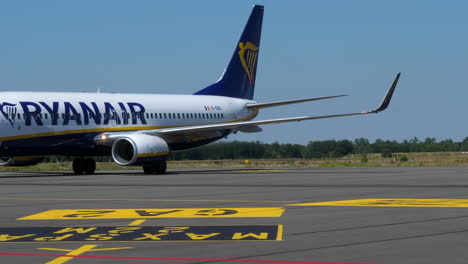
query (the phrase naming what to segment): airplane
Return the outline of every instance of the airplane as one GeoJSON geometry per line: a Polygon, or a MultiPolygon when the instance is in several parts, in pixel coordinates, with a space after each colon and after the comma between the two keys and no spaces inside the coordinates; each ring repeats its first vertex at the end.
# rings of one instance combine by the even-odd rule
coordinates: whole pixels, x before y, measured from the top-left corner
{"type": "Polygon", "coordinates": [[[107,93],[39,92],[1,92],[0,117],[0,166],[25,166],[34,165],[42,161],[44,156],[55,155],[62,155],[74,157],[72,165],[75,174],[94,174],[97,162],[91,157],[104,156],[111,156],[114,162],[123,166],[142,166],[144,174],[162,174],[166,173],[168,155],[172,152],[195,148],[218,140],[237,132],[253,133],[262,131],[260,126],[279,123],[373,114],[384,110],[388,107],[401,73],[398,73],[380,106],[370,111],[330,115],[290,117],[257,121],[253,120],[261,109],[299,103],[329,99],[345,96],[340,95],[261,103],[253,101],[264,7],[256,4],[252,10],[247,22],[228,65],[218,81],[190,95],[107,93]]]}

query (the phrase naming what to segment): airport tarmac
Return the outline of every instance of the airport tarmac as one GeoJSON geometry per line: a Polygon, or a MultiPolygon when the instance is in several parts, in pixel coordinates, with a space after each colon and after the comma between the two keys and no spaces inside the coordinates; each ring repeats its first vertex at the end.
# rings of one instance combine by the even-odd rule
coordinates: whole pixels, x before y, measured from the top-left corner
{"type": "Polygon", "coordinates": [[[218,170],[173,170],[164,175],[146,175],[138,171],[99,172],[91,176],[76,176],[71,173],[53,172],[0,172],[0,263],[46,263],[50,264],[73,263],[259,263],[373,263],[377,264],[404,263],[468,263],[468,167],[428,167],[416,168],[392,167],[388,168],[333,168],[218,170]]]}

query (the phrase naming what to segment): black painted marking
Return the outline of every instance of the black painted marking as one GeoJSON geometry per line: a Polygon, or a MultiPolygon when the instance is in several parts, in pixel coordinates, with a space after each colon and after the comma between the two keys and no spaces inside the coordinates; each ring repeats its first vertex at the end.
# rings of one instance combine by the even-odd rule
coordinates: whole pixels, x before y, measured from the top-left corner
{"type": "Polygon", "coordinates": [[[110,242],[121,242],[125,241],[132,242],[147,241],[145,242],[172,241],[212,241],[229,240],[233,241],[242,240],[270,241],[275,240],[281,240],[282,235],[281,226],[277,225],[253,225],[249,226],[94,226],[72,227],[20,227],[0,228],[0,243],[20,242],[87,242],[91,241],[110,242]]]}

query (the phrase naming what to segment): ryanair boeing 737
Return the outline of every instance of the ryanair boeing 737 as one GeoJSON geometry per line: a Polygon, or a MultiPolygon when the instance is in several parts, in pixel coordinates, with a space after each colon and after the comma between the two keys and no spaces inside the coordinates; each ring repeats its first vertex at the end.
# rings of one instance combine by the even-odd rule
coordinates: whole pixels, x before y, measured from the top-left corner
{"type": "Polygon", "coordinates": [[[189,149],[207,144],[223,138],[232,133],[241,132],[260,132],[262,125],[278,123],[370,114],[385,110],[389,104],[400,75],[398,74],[380,106],[373,110],[361,112],[320,116],[306,116],[254,121],[260,109],[284,105],[339,97],[343,95],[263,103],[258,103],[253,100],[264,6],[255,5],[253,9],[231,59],[221,78],[215,83],[191,95],[82,93],[32,92],[0,92],[0,158],[0,166],[25,166],[39,163],[45,155],[63,155],[75,157],[72,170],[77,174],[93,174],[96,167],[95,156],[111,156],[116,163],[123,166],[141,165],[145,174],[163,174],[166,170],[166,161],[170,152],[189,149]]]}

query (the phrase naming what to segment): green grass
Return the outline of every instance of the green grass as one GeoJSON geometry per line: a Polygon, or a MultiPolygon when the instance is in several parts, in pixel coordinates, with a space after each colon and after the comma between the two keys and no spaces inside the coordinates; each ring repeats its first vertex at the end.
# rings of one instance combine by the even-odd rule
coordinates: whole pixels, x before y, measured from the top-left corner
{"type": "MultiPolygon", "coordinates": [[[[357,154],[349,155],[343,158],[327,159],[273,159],[231,160],[215,160],[193,161],[168,161],[168,169],[205,169],[230,168],[234,169],[259,168],[324,167],[364,167],[403,166],[468,166],[468,153],[456,152],[441,152],[439,153],[402,153],[390,158],[382,158],[380,154],[367,154],[367,162],[363,162],[362,155],[357,154]],[[407,156],[407,160],[401,158],[403,154],[407,156]]],[[[0,167],[0,171],[72,171],[71,162],[56,162],[52,163],[41,163],[35,166],[23,167],[0,167]]],[[[140,166],[123,167],[111,162],[97,162],[97,170],[101,171],[108,170],[141,170],[140,166]]]]}

